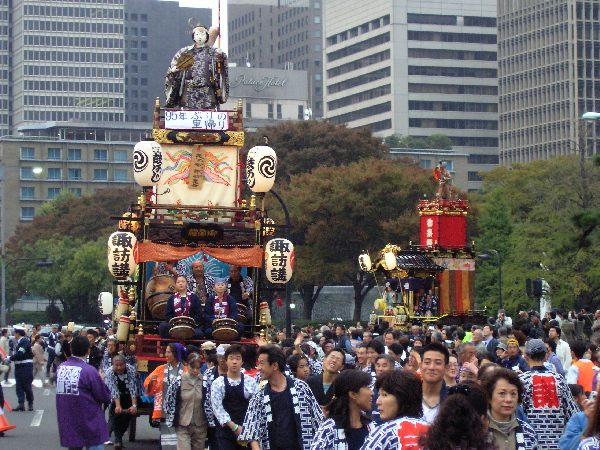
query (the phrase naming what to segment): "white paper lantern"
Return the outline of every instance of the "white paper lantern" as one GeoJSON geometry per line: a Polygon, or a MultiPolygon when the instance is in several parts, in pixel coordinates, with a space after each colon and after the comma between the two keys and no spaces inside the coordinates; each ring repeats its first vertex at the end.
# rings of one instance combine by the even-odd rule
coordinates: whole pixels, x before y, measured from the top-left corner
{"type": "Polygon", "coordinates": [[[135,235],[129,232],[118,231],[111,234],[108,240],[108,266],[109,270],[114,277],[119,280],[123,280],[133,275],[136,268],[136,264],[134,256],[134,247],[137,242],[135,235]]]}
{"type": "Polygon", "coordinates": [[[154,186],[160,181],[162,173],[163,156],[161,145],[153,141],[141,141],[136,144],[134,148],[133,159],[134,180],[141,186],[154,186]]]}
{"type": "Polygon", "coordinates": [[[372,263],[369,254],[365,252],[358,257],[359,266],[361,270],[367,272],[371,271],[372,267],[372,263]]]}
{"type": "Polygon", "coordinates": [[[396,256],[393,252],[389,251],[384,254],[384,263],[386,270],[391,270],[395,269],[397,265],[397,261],[396,256]]]}
{"type": "Polygon", "coordinates": [[[286,239],[280,238],[276,238],[268,241],[265,247],[265,270],[267,279],[272,283],[277,284],[284,284],[290,281],[292,277],[295,257],[294,252],[294,247],[292,242],[286,239]]]}
{"type": "Polygon", "coordinates": [[[109,292],[101,292],[98,298],[98,302],[100,309],[102,315],[108,315],[112,314],[114,303],[112,294],[109,292]]]}
{"type": "Polygon", "coordinates": [[[246,163],[246,173],[247,183],[250,189],[256,193],[267,193],[273,186],[275,181],[277,162],[277,157],[275,152],[271,147],[265,146],[255,146],[249,150],[246,163]]]}

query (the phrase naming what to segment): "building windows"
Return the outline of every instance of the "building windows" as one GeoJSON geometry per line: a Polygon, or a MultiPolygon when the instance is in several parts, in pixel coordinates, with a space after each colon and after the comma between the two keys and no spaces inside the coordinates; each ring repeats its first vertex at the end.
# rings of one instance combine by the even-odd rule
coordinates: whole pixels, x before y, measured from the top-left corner
{"type": "Polygon", "coordinates": [[[425,31],[420,31],[408,30],[408,39],[415,41],[425,41],[448,42],[481,43],[480,44],[497,44],[497,38],[496,34],[457,33],[425,31]]]}
{"type": "Polygon", "coordinates": [[[472,85],[454,85],[438,84],[416,83],[408,83],[408,93],[432,93],[455,94],[493,95],[498,95],[498,86],[472,85]]]}
{"type": "Polygon", "coordinates": [[[362,41],[357,43],[332,52],[326,55],[329,62],[331,62],[354,54],[363,51],[368,50],[372,50],[374,46],[380,45],[386,43],[390,41],[390,34],[391,33],[387,32],[382,34],[362,41]]]}
{"type": "Polygon", "coordinates": [[[407,22],[415,24],[424,24],[447,25],[457,25],[457,17],[452,15],[445,15],[423,14],[418,14],[409,13],[407,16],[407,22]]]}
{"type": "Polygon", "coordinates": [[[33,187],[21,187],[20,190],[20,196],[21,200],[30,200],[34,199],[35,192],[35,188],[33,187]]]}
{"type": "Polygon", "coordinates": [[[329,102],[328,103],[328,108],[330,111],[347,106],[364,102],[365,101],[380,97],[391,93],[391,84],[386,85],[382,86],[345,97],[329,102]]]}
{"type": "Polygon", "coordinates": [[[53,187],[49,188],[48,187],[47,196],[48,200],[53,200],[57,198],[60,194],[61,190],[61,188],[53,187]]]}
{"type": "Polygon", "coordinates": [[[94,169],[94,178],[92,178],[96,181],[107,181],[108,179],[108,173],[107,169],[94,169]]]}
{"type": "Polygon", "coordinates": [[[452,67],[422,66],[411,66],[408,67],[408,75],[438,76],[439,77],[462,77],[485,78],[497,78],[497,69],[485,68],[452,67]]]}
{"type": "Polygon", "coordinates": [[[252,116],[252,104],[248,102],[246,104],[246,116],[247,118],[251,118],[252,116]]]}
{"type": "Polygon", "coordinates": [[[21,207],[21,214],[20,219],[24,221],[28,221],[33,220],[35,213],[35,208],[33,207],[21,207]]]}
{"type": "Polygon", "coordinates": [[[274,111],[273,105],[274,104],[270,103],[268,105],[268,119],[272,119],[274,118],[274,114],[273,109],[274,111]]]}
{"type": "Polygon", "coordinates": [[[304,118],[304,105],[298,105],[298,120],[303,120],[304,118]]]}
{"type": "Polygon", "coordinates": [[[367,125],[371,130],[372,132],[376,132],[391,129],[392,127],[392,123],[391,119],[386,119],[384,120],[372,123],[368,125],[367,125]]]}
{"type": "Polygon", "coordinates": [[[336,67],[328,70],[327,73],[328,77],[331,78],[369,66],[390,59],[390,50],[385,50],[353,61],[336,67]]]}
{"type": "Polygon", "coordinates": [[[72,148],[68,149],[68,160],[73,161],[80,161],[81,159],[81,149],[77,149],[72,148]]]}
{"type": "Polygon", "coordinates": [[[23,160],[31,160],[35,159],[35,149],[30,147],[21,147],[20,152],[20,159],[23,160]]]}
{"type": "Polygon", "coordinates": [[[61,180],[61,168],[48,168],[48,180],[61,180]]]}
{"type": "Polygon", "coordinates": [[[107,150],[103,149],[95,149],[94,152],[94,161],[107,161],[108,159],[108,154],[107,150]]]}
{"type": "Polygon", "coordinates": [[[82,195],[82,189],[80,188],[69,188],[69,192],[76,197],[81,197],[82,195]]]}
{"type": "Polygon", "coordinates": [[[381,69],[362,75],[337,83],[327,86],[328,94],[333,94],[341,91],[389,77],[391,76],[391,67],[386,67],[381,69]]]}
{"type": "Polygon", "coordinates": [[[475,129],[498,130],[498,122],[495,120],[476,120],[454,119],[442,119],[420,118],[409,118],[409,127],[426,128],[437,128],[460,129],[475,129]]]}
{"type": "Polygon", "coordinates": [[[384,102],[384,103],[353,111],[330,118],[329,122],[336,124],[341,124],[357,120],[391,111],[391,102],[384,102]]]}
{"type": "Polygon", "coordinates": [[[282,106],[281,104],[277,104],[277,119],[282,119],[282,106]]]}
{"type": "Polygon", "coordinates": [[[429,159],[423,159],[419,161],[419,164],[422,169],[431,169],[432,165],[432,161],[429,159]]]}
{"type": "Polygon", "coordinates": [[[314,16],[314,23],[316,24],[320,24],[321,22],[321,17],[319,16],[314,16]]]}
{"type": "Polygon", "coordinates": [[[23,180],[32,179],[34,178],[33,169],[32,167],[21,167],[20,170],[20,178],[23,180]]]}
{"type": "Polygon", "coordinates": [[[128,152],[125,150],[114,150],[113,153],[113,160],[116,162],[128,162],[128,152]]]}
{"type": "Polygon", "coordinates": [[[468,171],[468,181],[482,181],[482,178],[479,172],[473,171],[468,171]]]}
{"type": "Polygon", "coordinates": [[[124,182],[129,181],[128,174],[128,170],[126,169],[114,169],[114,181],[124,182]]]}
{"type": "Polygon", "coordinates": [[[47,151],[47,159],[50,160],[60,160],[61,158],[61,149],[59,148],[48,148],[47,151]]]}
{"type": "Polygon", "coordinates": [[[81,169],[79,168],[69,168],[68,171],[68,180],[81,180],[82,178],[81,169]]]}
{"type": "Polygon", "coordinates": [[[499,155],[477,154],[470,154],[468,157],[468,164],[499,164],[499,155]]]}

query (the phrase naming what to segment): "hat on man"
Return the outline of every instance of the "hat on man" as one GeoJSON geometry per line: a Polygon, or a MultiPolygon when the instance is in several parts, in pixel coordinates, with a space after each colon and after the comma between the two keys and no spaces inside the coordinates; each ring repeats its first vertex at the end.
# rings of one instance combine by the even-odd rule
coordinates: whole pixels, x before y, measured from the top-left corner
{"type": "Polygon", "coordinates": [[[498,344],[496,348],[498,349],[502,349],[503,351],[507,351],[507,345],[501,342],[499,343],[498,344]]]}
{"type": "Polygon", "coordinates": [[[215,343],[211,341],[207,341],[201,344],[201,349],[204,351],[211,351],[216,349],[217,347],[215,343]]]}
{"type": "Polygon", "coordinates": [[[16,324],[13,328],[14,332],[17,333],[18,333],[24,336],[25,334],[25,328],[21,326],[17,325],[16,324]]]}
{"type": "Polygon", "coordinates": [[[225,357],[225,352],[230,345],[231,344],[221,344],[217,347],[216,352],[217,356],[225,357]]]}
{"type": "Polygon", "coordinates": [[[547,350],[544,342],[540,339],[530,339],[526,344],[525,353],[531,356],[537,356],[535,355],[545,354],[547,350]]]}
{"type": "Polygon", "coordinates": [[[515,346],[519,347],[519,343],[517,339],[515,338],[509,338],[507,342],[507,346],[511,345],[515,345],[515,346]]]}

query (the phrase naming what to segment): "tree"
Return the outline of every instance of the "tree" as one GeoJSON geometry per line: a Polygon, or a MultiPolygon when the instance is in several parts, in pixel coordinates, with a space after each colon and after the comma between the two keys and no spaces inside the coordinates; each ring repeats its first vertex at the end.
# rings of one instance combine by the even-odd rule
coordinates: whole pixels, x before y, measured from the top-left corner
{"type": "Polygon", "coordinates": [[[111,291],[112,279],[107,267],[106,246],[106,236],[93,241],[84,242],[83,240],[65,236],[61,238],[41,239],[23,249],[28,255],[44,255],[53,261],[53,265],[49,267],[39,268],[26,262],[20,263],[17,269],[20,275],[22,285],[29,291],[46,295],[53,304],[58,302],[62,305],[64,317],[70,320],[96,321],[101,318],[96,300],[100,291],[111,291]]]}
{"type": "Polygon", "coordinates": [[[263,128],[253,135],[248,136],[248,148],[263,144],[263,137],[267,136],[271,147],[277,152],[278,158],[277,177],[279,182],[287,180],[291,175],[309,172],[315,168],[325,166],[342,166],[369,157],[385,157],[389,150],[382,144],[381,140],[372,136],[370,130],[363,128],[348,128],[344,125],[336,125],[325,122],[315,121],[301,121],[299,122],[286,122],[273,126],[263,128]]]}
{"type": "MultiPolygon", "coordinates": [[[[585,238],[590,245],[581,245],[581,230],[573,219],[600,207],[600,170],[593,168],[591,161],[585,161],[587,177],[586,187],[589,195],[586,200],[580,180],[580,162],[577,155],[517,165],[510,168],[501,167],[485,174],[482,194],[478,201],[483,211],[496,211],[496,216],[479,222],[479,241],[502,247],[496,249],[503,252],[503,292],[507,307],[512,311],[531,308],[536,305],[525,294],[525,278],[545,278],[551,286],[553,305],[571,308],[575,306],[595,307],[600,301],[600,253],[597,249],[600,242],[598,231],[594,228],[585,238]],[[503,209],[503,200],[508,210],[511,227],[507,229],[506,218],[498,215],[503,209]],[[491,239],[504,227],[504,229],[495,242],[491,239]]],[[[486,292],[484,272],[482,282],[478,282],[478,292],[486,292]]]]}
{"type": "Polygon", "coordinates": [[[15,256],[21,255],[23,247],[31,244],[40,239],[46,239],[58,236],[69,236],[86,240],[95,240],[100,236],[104,236],[116,227],[116,221],[110,218],[119,216],[130,207],[131,203],[135,202],[139,191],[133,188],[106,188],[98,191],[92,195],[77,197],[70,195],[62,195],[55,200],[44,204],[40,213],[30,223],[19,225],[7,244],[9,252],[15,256]]]}
{"type": "MultiPolygon", "coordinates": [[[[291,176],[289,184],[279,192],[286,201],[294,222],[292,238],[296,249],[296,268],[293,281],[300,286],[309,284],[319,286],[330,283],[351,284],[355,289],[354,319],[359,320],[362,303],[366,294],[375,284],[372,276],[358,273],[357,257],[363,249],[378,250],[389,242],[407,242],[418,235],[418,216],[415,211],[416,201],[425,194],[432,195],[434,191],[434,182],[428,173],[409,160],[365,159],[346,166],[317,168],[310,173],[291,176]]],[[[304,304],[305,319],[311,317],[313,304],[304,304]]]]}

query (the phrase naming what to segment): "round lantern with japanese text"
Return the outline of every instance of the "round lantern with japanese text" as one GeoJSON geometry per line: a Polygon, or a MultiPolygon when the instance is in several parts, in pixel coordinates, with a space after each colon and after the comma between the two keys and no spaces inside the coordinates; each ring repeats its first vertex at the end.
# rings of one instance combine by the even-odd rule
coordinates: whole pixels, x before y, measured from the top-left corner
{"type": "Polygon", "coordinates": [[[275,238],[267,242],[265,248],[265,271],[267,279],[272,283],[277,284],[284,284],[290,281],[292,277],[295,257],[294,252],[294,247],[292,242],[286,239],[280,238],[275,238]]]}
{"type": "Polygon", "coordinates": [[[372,267],[372,262],[370,257],[368,253],[364,252],[363,254],[359,255],[358,260],[360,269],[363,271],[367,272],[371,271],[372,267]]]}
{"type": "Polygon", "coordinates": [[[271,190],[275,181],[277,162],[277,157],[275,152],[271,147],[265,146],[255,146],[250,149],[247,156],[246,165],[246,177],[249,188],[256,193],[265,193],[271,190]]]}
{"type": "Polygon", "coordinates": [[[136,144],[134,148],[133,159],[133,165],[134,179],[139,185],[144,187],[156,185],[160,180],[162,173],[163,156],[160,144],[153,141],[141,141],[136,144]]]}
{"type": "Polygon", "coordinates": [[[120,281],[132,276],[136,268],[136,264],[134,256],[134,248],[137,240],[134,234],[129,232],[118,231],[111,234],[108,240],[108,266],[109,270],[114,277],[120,281]]]}

